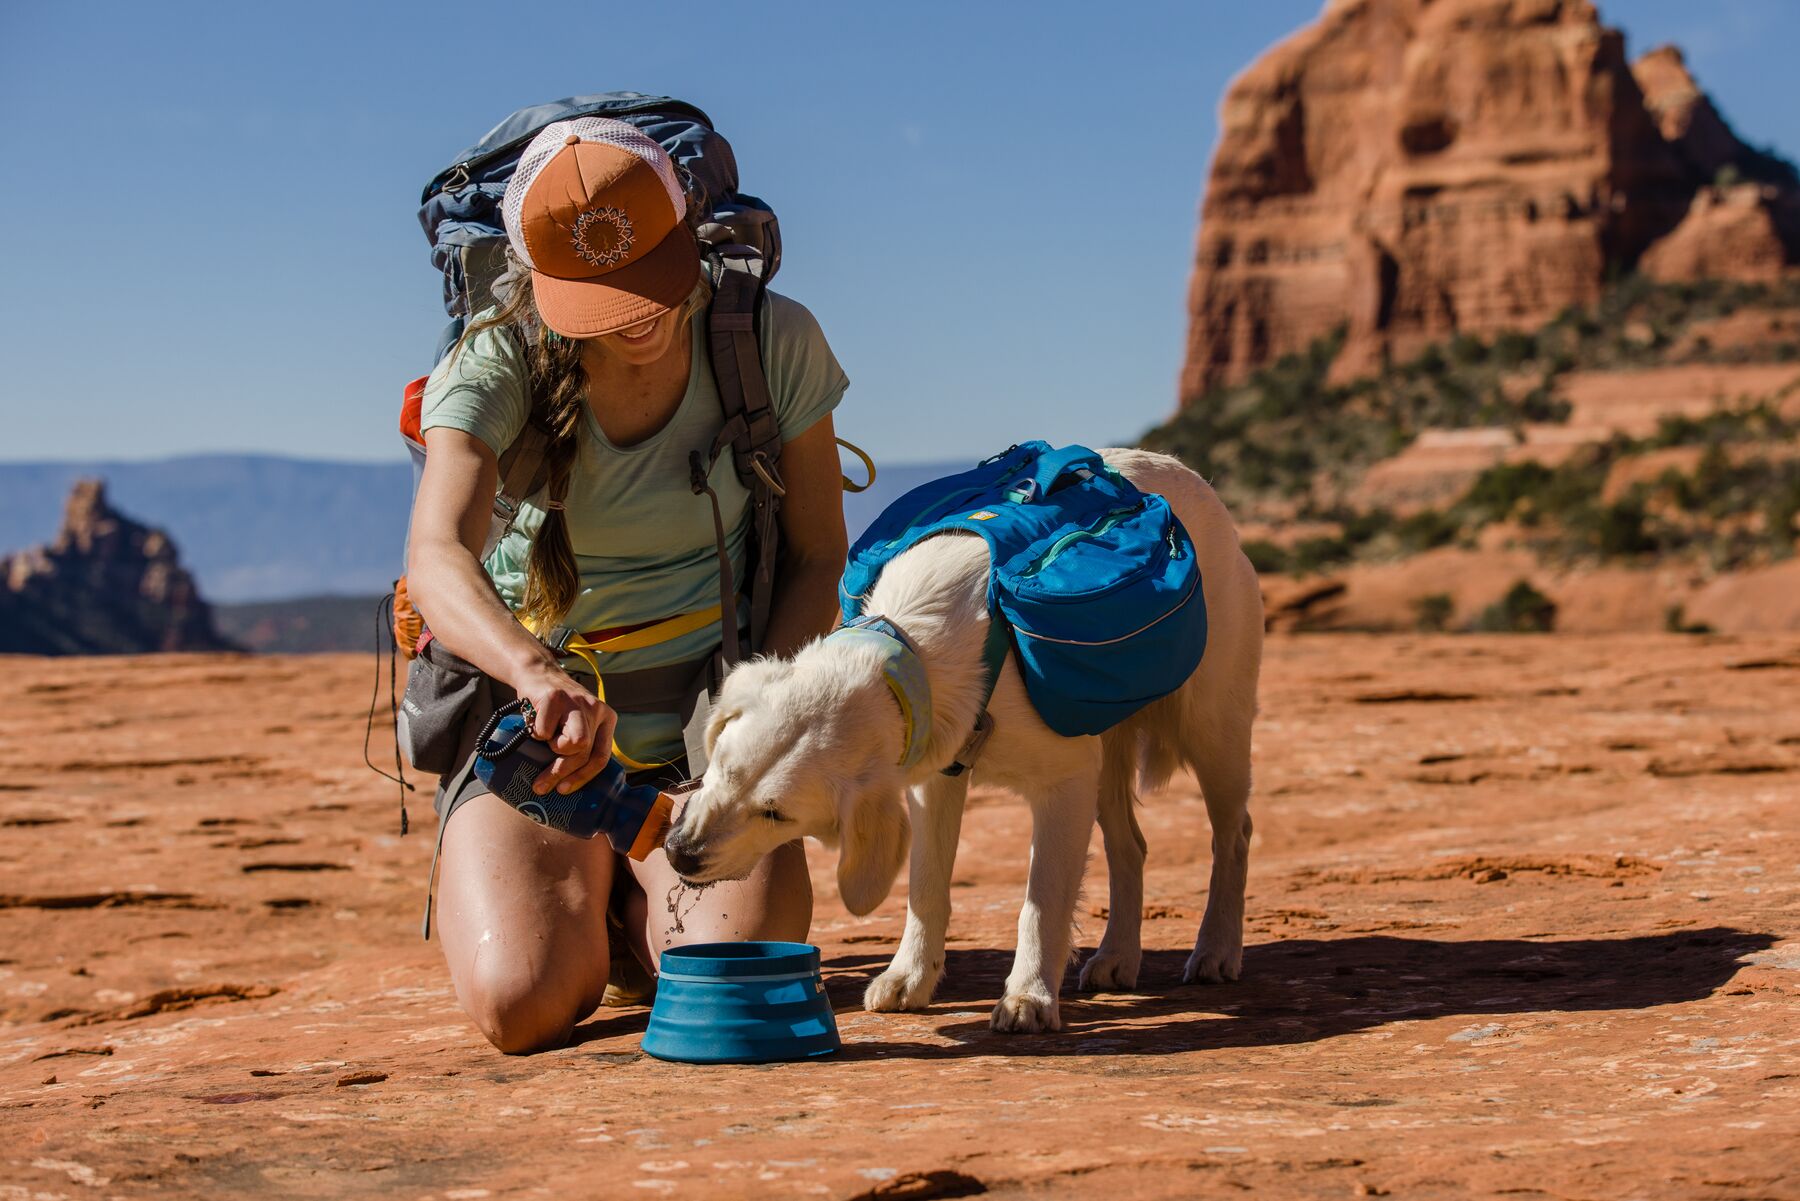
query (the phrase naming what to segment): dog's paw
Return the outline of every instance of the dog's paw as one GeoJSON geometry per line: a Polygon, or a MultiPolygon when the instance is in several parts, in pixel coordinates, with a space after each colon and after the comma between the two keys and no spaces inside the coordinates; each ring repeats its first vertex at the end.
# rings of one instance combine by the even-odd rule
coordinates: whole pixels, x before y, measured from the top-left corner
{"type": "Polygon", "coordinates": [[[992,1012],[990,1024],[993,1031],[1009,1033],[1037,1033],[1061,1030],[1061,1024],[1057,1000],[1053,997],[1021,993],[1005,995],[992,1012]]]}
{"type": "Polygon", "coordinates": [[[920,969],[912,969],[895,964],[871,981],[865,990],[864,1007],[869,1012],[893,1012],[922,1010],[928,1006],[937,981],[937,975],[920,969]]]}
{"type": "Polygon", "coordinates": [[[1142,959],[1141,949],[1133,948],[1128,951],[1119,951],[1107,948],[1104,944],[1081,966],[1078,987],[1084,991],[1130,991],[1136,987],[1142,959]]]}
{"type": "Polygon", "coordinates": [[[1242,946],[1240,942],[1216,948],[1203,937],[1187,960],[1182,977],[1184,983],[1207,983],[1212,984],[1238,980],[1241,974],[1242,946]]]}

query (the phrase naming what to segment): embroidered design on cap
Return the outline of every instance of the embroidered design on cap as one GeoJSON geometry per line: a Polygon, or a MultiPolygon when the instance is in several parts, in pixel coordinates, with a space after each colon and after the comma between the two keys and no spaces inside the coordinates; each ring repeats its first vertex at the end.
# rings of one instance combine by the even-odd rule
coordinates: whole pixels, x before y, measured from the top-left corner
{"type": "Polygon", "coordinates": [[[631,251],[635,238],[632,222],[623,210],[611,206],[584,211],[576,222],[573,232],[573,244],[581,258],[596,267],[611,267],[622,261],[631,251]]]}

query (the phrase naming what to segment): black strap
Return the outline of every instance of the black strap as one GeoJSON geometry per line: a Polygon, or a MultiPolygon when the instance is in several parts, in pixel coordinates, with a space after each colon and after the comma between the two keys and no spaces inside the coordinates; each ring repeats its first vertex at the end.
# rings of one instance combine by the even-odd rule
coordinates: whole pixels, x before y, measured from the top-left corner
{"type": "Polygon", "coordinates": [[[499,480],[497,494],[508,502],[515,513],[519,504],[542,490],[549,481],[548,451],[552,440],[549,431],[533,419],[528,419],[515,441],[499,456],[499,480]]]}
{"type": "Polygon", "coordinates": [[[961,776],[975,765],[993,729],[993,721],[988,709],[1010,646],[1010,625],[997,609],[990,609],[988,630],[984,641],[983,654],[985,682],[981,706],[972,732],[958,751],[951,764],[940,771],[942,775],[953,777],[961,776]]]}
{"type": "MultiPolygon", "coordinates": [[[[728,441],[739,480],[751,492],[752,516],[748,593],[751,605],[749,650],[752,654],[763,649],[769,617],[779,545],[778,516],[782,493],[779,470],[781,450],[780,426],[771,403],[756,325],[764,285],[761,258],[747,248],[734,247],[732,255],[715,255],[711,261],[714,294],[709,314],[709,350],[725,423],[711,450],[714,460],[728,441]]],[[[728,664],[737,660],[729,634],[726,640],[728,664]]],[[[703,491],[696,476],[695,493],[703,491]]],[[[724,557],[723,534],[719,554],[724,557]]]]}
{"type": "Polygon", "coordinates": [[[394,629],[394,592],[391,588],[377,603],[375,618],[375,677],[369,706],[363,746],[364,762],[374,773],[398,784],[400,807],[399,834],[404,837],[409,831],[409,820],[405,795],[416,787],[406,779],[398,737],[399,697],[397,686],[397,661],[400,653],[394,629]],[[394,729],[394,751],[395,771],[391,774],[374,764],[370,756],[370,745],[379,692],[384,643],[388,652],[389,706],[394,729]]]}
{"type": "Polygon", "coordinates": [[[709,498],[714,527],[720,600],[720,624],[722,645],[727,665],[735,664],[743,656],[738,630],[735,578],[730,559],[719,499],[708,478],[711,463],[716,461],[720,452],[716,445],[710,462],[703,460],[699,451],[690,452],[690,485],[696,495],[704,494],[709,498]]]}

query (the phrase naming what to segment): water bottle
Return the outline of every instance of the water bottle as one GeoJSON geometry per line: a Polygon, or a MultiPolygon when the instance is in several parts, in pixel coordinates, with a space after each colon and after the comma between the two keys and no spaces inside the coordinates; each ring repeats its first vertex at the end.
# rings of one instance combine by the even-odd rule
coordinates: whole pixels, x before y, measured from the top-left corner
{"type": "Polygon", "coordinates": [[[615,850],[641,861],[660,844],[674,808],[671,798],[653,786],[628,784],[624,767],[612,757],[601,772],[581,788],[564,795],[553,790],[540,796],[531,788],[536,779],[557,757],[548,743],[532,736],[520,700],[502,707],[486,725],[478,742],[474,770],[489,791],[538,824],[583,838],[604,834],[615,850]]]}

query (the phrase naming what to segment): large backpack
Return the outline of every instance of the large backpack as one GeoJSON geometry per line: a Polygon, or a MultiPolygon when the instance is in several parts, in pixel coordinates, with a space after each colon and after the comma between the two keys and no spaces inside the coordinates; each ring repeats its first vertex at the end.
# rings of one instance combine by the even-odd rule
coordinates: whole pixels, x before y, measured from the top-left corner
{"type": "MultiPolygon", "coordinates": [[[[419,218],[443,278],[444,306],[451,319],[439,340],[433,362],[453,348],[470,318],[495,302],[494,286],[503,274],[507,244],[501,211],[505,189],[526,146],[545,125],[584,116],[628,121],[659,142],[672,158],[687,195],[689,224],[698,239],[714,293],[708,316],[709,351],[723,411],[723,425],[707,456],[693,455],[689,484],[700,495],[713,462],[729,448],[738,478],[751,494],[753,513],[748,552],[751,621],[748,649],[740,645],[732,571],[722,540],[719,547],[724,665],[761,648],[766,631],[778,545],[780,433],[762,364],[757,327],[763,290],[781,265],[779,221],[766,202],[740,191],[735,153],[702,109],[674,98],[630,92],[613,92],[568,98],[517,110],[435,175],[422,192],[419,218]]],[[[544,489],[548,438],[535,416],[500,458],[500,481],[484,557],[510,529],[522,502],[544,489]]],[[[419,426],[424,380],[407,386],[400,427],[413,461],[415,490],[423,468],[424,446],[419,426]]],[[[395,633],[404,653],[412,653],[418,630],[417,616],[404,600],[404,579],[397,586],[395,633]]]]}
{"type": "Polygon", "coordinates": [[[989,653],[989,688],[1010,643],[1033,706],[1050,729],[1067,736],[1099,734],[1185,683],[1203,657],[1208,625],[1200,573],[1190,536],[1161,496],[1141,492],[1086,446],[1055,448],[1035,440],[1008,449],[971,470],[919,486],[889,506],[856,541],[840,585],[840,601],[846,624],[858,618],[883,568],[899,553],[934,535],[954,531],[979,535],[990,544],[988,602],[998,653],[989,653]]]}

